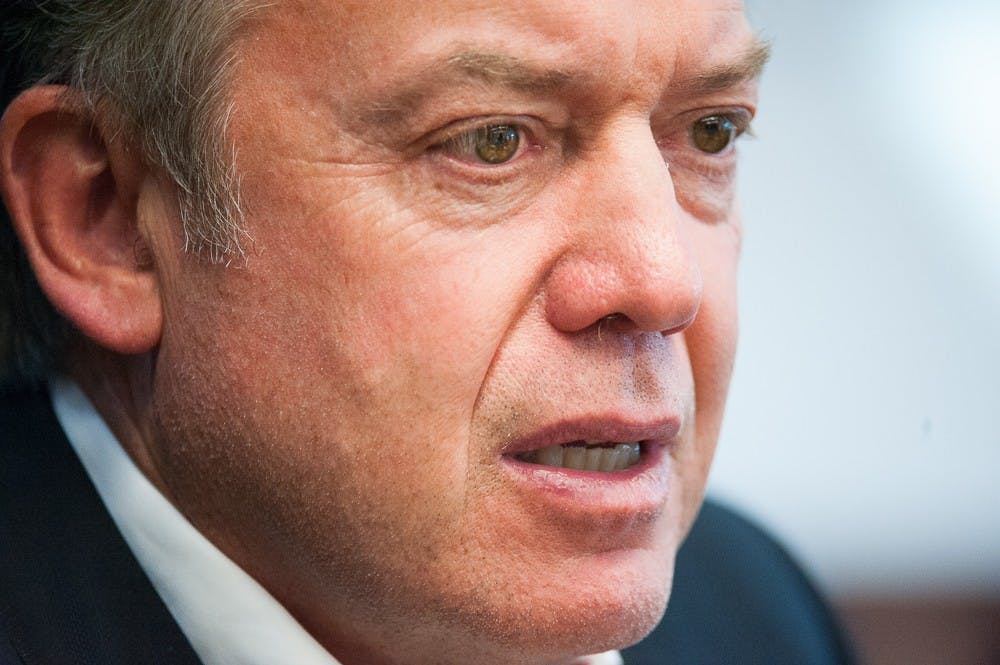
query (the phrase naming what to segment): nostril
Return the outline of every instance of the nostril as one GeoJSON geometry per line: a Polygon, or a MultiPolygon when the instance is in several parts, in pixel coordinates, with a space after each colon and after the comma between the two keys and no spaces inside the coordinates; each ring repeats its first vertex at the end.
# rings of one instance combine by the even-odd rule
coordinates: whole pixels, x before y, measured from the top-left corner
{"type": "Polygon", "coordinates": [[[610,332],[615,332],[619,320],[626,317],[622,314],[617,312],[605,316],[598,320],[597,325],[597,334],[599,340],[605,331],[610,332]]]}
{"type": "Polygon", "coordinates": [[[680,322],[675,323],[672,327],[660,330],[660,335],[667,336],[682,332],[693,324],[697,316],[700,307],[700,299],[699,303],[694,306],[690,313],[690,315],[680,322]]]}

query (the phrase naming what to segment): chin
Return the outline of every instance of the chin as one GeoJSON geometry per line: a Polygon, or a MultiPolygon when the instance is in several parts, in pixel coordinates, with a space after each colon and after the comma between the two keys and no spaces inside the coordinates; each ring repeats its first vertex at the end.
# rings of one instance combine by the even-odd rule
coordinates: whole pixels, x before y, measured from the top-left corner
{"type": "Polygon", "coordinates": [[[520,599],[513,598],[514,590],[509,592],[508,600],[519,601],[520,608],[509,608],[506,621],[489,620],[481,627],[493,633],[490,640],[496,644],[498,653],[521,654],[523,658],[508,658],[505,662],[562,662],[568,655],[579,656],[627,647],[641,640],[658,624],[667,606],[672,582],[673,556],[644,551],[627,554],[603,555],[588,563],[587,570],[578,570],[576,575],[564,575],[560,581],[551,579],[530,585],[510,585],[519,591],[520,599]]]}
{"type": "Polygon", "coordinates": [[[655,567],[638,565],[620,572],[607,569],[597,574],[604,576],[601,584],[594,585],[594,592],[575,602],[573,607],[567,609],[568,616],[577,617],[571,638],[582,647],[584,653],[593,653],[626,647],[643,639],[660,622],[668,603],[672,584],[673,556],[665,569],[662,560],[655,567]]]}

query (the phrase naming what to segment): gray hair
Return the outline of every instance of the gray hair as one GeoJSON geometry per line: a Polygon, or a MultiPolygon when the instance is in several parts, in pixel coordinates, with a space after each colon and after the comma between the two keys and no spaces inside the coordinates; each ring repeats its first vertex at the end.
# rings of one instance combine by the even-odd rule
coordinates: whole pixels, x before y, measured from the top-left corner
{"type": "MultiPolygon", "coordinates": [[[[235,63],[236,42],[248,16],[262,3],[244,0],[20,0],[6,1],[0,12],[0,110],[20,91],[36,84],[57,83],[77,89],[87,112],[102,111],[113,129],[140,147],[143,158],[162,167],[176,184],[186,249],[217,263],[243,256],[246,241],[233,148],[225,133],[232,109],[227,86],[235,63]]],[[[7,219],[0,219],[0,382],[38,381],[61,362],[71,330],[41,293],[7,219]]]]}

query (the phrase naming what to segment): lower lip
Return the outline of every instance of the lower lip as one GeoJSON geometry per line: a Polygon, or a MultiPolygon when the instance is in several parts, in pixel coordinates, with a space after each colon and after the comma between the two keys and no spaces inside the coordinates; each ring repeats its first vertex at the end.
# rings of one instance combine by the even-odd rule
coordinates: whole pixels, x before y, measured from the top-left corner
{"type": "Polygon", "coordinates": [[[643,443],[642,455],[635,465],[622,471],[600,472],[553,467],[530,463],[509,455],[501,456],[501,465],[505,474],[532,495],[531,500],[559,510],[561,514],[591,513],[603,516],[659,514],[668,499],[670,486],[669,480],[672,460],[668,446],[643,443]]]}

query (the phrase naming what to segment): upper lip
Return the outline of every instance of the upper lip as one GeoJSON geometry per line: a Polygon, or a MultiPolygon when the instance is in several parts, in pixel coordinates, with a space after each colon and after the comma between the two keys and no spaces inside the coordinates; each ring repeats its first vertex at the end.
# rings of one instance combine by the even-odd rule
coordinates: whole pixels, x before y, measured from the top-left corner
{"type": "Polygon", "coordinates": [[[675,439],[681,427],[681,418],[672,415],[646,420],[632,419],[616,415],[603,417],[597,416],[564,420],[540,427],[524,436],[516,437],[502,449],[501,454],[512,455],[555,445],[567,444],[577,441],[605,441],[615,443],[645,442],[654,445],[666,445],[675,439]]]}

